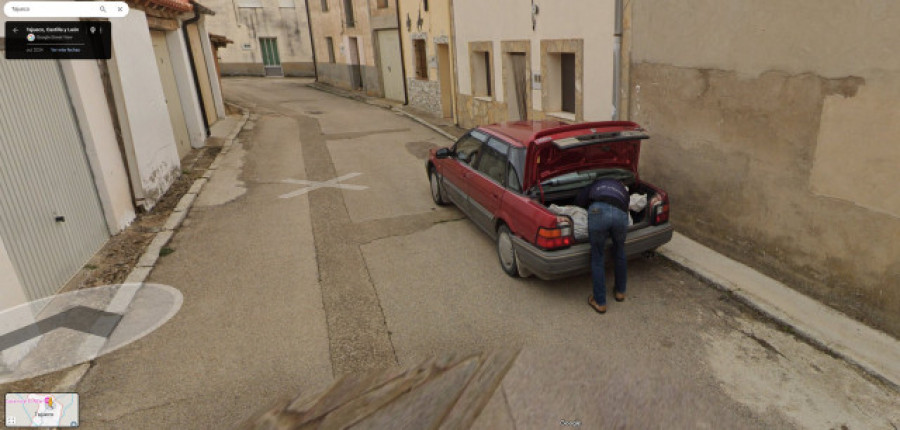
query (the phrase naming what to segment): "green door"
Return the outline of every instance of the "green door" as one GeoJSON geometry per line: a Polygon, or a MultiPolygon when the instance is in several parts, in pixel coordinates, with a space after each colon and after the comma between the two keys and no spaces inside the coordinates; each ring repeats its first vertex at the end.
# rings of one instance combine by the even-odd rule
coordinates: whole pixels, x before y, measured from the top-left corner
{"type": "Polygon", "coordinates": [[[276,38],[260,38],[260,44],[265,72],[265,76],[283,76],[283,72],[279,55],[276,38]]]}

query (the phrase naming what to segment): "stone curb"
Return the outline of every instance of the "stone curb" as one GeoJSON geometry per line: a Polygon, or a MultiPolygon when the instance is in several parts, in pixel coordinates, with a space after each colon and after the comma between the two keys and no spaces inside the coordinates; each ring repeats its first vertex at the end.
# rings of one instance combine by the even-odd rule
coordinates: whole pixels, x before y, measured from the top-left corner
{"type": "MultiPolygon", "coordinates": [[[[218,166],[221,160],[249,119],[249,110],[233,103],[226,103],[242,111],[242,117],[228,136],[223,144],[223,148],[202,177],[195,180],[188,192],[184,195],[168,218],[162,231],[158,232],[125,280],[123,284],[143,283],[149,276],[159,258],[159,253],[169,242],[188,214],[197,196],[211,177],[214,170],[212,166],[218,166]]],[[[73,392],[92,366],[93,360],[89,362],[82,363],[71,368],[53,388],[53,392],[73,392]]]]}
{"type": "MultiPolygon", "coordinates": [[[[895,380],[876,365],[865,359],[858,359],[856,352],[843,345],[825,339],[804,328],[804,323],[774,306],[764,303],[752,294],[745,291],[739,286],[722,277],[709,273],[686,259],[662,247],[656,253],[720,290],[727,292],[740,302],[759,312],[800,338],[817,348],[848,363],[900,393],[900,380],[895,380]]],[[[422,118],[393,106],[392,111],[405,116],[425,126],[453,142],[458,139],[435,125],[422,118]]],[[[316,83],[307,85],[315,89],[335,95],[363,102],[372,105],[383,107],[382,105],[369,101],[367,97],[354,94],[348,94],[325,85],[316,83]]]]}
{"type": "Polygon", "coordinates": [[[408,112],[401,109],[392,109],[392,110],[417,122],[440,134],[454,143],[458,138],[447,132],[435,125],[430,123],[426,120],[420,117],[408,112]]]}
{"type": "MultiPolygon", "coordinates": [[[[774,284],[784,291],[780,296],[794,297],[786,300],[797,306],[804,306],[834,321],[840,321],[839,325],[849,331],[853,331],[858,339],[864,339],[864,343],[858,345],[859,350],[850,347],[847,343],[853,343],[852,339],[840,338],[845,335],[823,333],[808,321],[803,319],[796,311],[787,311],[775,303],[766,302],[757,287],[740,284],[726,276],[705,268],[702,264],[684,255],[674,241],[662,246],[656,253],[714,287],[729,294],[738,301],[762,314],[794,335],[820,350],[847,363],[896,391],[900,393],[900,378],[896,367],[873,357],[873,348],[883,351],[900,351],[900,342],[880,331],[867,326],[789,287],[758,273],[753,269],[736,262],[732,264],[743,266],[765,282],[774,284]]],[[[719,254],[724,259],[730,259],[719,254]]]]}

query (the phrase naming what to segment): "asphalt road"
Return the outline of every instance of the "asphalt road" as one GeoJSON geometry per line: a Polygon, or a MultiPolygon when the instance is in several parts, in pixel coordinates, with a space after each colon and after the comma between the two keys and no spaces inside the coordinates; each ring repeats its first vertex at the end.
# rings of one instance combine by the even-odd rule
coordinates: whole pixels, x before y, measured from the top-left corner
{"type": "Polygon", "coordinates": [[[900,424],[900,397],[842,362],[824,354],[761,319],[740,304],[659,257],[634,259],[629,265],[628,299],[622,304],[610,300],[610,311],[601,317],[586,305],[591,286],[587,276],[552,282],[507,277],[499,267],[493,243],[453,207],[435,207],[430,198],[423,164],[428,148],[448,144],[442,136],[391,111],[310,89],[302,79],[224,79],[225,97],[252,110],[251,120],[170,245],[176,252],[162,259],[148,281],[175,286],[184,294],[184,307],[169,323],[140,341],[97,360],[81,384],[82,428],[227,428],[280,396],[319,391],[345,373],[397,365],[408,366],[445,351],[463,354],[498,348],[522,348],[522,352],[476,425],[480,428],[548,429],[580,423],[581,428],[897,428],[900,424]]]}

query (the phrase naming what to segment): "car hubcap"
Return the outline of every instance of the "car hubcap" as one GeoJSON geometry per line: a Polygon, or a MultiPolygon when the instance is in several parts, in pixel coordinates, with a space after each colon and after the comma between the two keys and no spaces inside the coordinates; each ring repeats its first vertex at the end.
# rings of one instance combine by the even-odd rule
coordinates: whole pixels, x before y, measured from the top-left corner
{"type": "Polygon", "coordinates": [[[436,175],[432,173],[431,176],[431,188],[433,199],[436,201],[438,201],[440,197],[439,192],[438,184],[436,179],[436,175]]]}
{"type": "Polygon", "coordinates": [[[505,268],[510,269],[512,268],[515,258],[514,251],[510,237],[506,232],[502,232],[499,237],[498,242],[498,249],[501,261],[501,262],[505,268]]]}

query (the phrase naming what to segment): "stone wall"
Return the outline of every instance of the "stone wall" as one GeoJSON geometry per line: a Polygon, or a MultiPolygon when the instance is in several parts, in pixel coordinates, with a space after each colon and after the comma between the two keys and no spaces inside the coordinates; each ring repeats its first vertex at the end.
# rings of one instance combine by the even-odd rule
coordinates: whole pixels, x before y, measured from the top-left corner
{"type": "Polygon", "coordinates": [[[442,114],[441,93],[440,82],[414,78],[407,78],[407,88],[409,101],[409,105],[414,108],[439,116],[443,115],[442,114]]]}
{"type": "MultiPolygon", "coordinates": [[[[318,81],[338,88],[350,90],[355,90],[358,88],[353,88],[352,79],[352,66],[346,64],[336,63],[318,63],[318,81]]],[[[360,66],[363,85],[363,91],[368,95],[378,97],[383,97],[383,90],[380,75],[375,67],[369,66],[360,66]]]]}
{"type": "Polygon", "coordinates": [[[506,103],[472,96],[467,94],[459,94],[458,92],[457,97],[459,120],[459,127],[468,128],[505,121],[508,117],[508,108],[506,103]]]}

